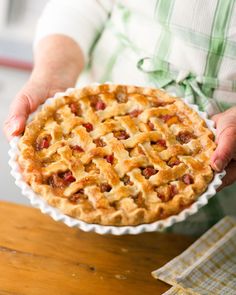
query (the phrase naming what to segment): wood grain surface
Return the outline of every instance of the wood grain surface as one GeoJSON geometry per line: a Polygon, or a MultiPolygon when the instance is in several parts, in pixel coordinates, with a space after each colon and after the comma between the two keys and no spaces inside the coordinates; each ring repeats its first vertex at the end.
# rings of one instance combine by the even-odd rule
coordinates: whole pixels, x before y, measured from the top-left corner
{"type": "Polygon", "coordinates": [[[86,233],[79,230],[70,228],[63,224],[54,221],[49,217],[42,214],[39,210],[5,202],[0,202],[0,295],[55,295],[91,295],[95,294],[104,295],[118,295],[161,294],[170,287],[166,284],[151,277],[151,271],[160,267],[186,249],[194,240],[189,237],[165,233],[146,233],[134,236],[115,236],[107,235],[103,236],[93,233],[86,233]]]}

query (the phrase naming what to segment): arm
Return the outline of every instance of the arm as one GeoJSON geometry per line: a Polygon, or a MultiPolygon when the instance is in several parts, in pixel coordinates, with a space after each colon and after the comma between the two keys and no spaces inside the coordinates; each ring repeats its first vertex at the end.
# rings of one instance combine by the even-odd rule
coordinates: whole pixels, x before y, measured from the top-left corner
{"type": "Polygon", "coordinates": [[[35,64],[31,75],[28,81],[16,96],[10,107],[10,112],[6,121],[5,120],[4,129],[5,133],[8,139],[12,139],[12,136],[19,135],[24,129],[25,123],[30,113],[36,110],[39,104],[43,103],[46,98],[53,96],[56,92],[65,90],[66,88],[74,86],[79,74],[83,68],[84,60],[82,52],[78,44],[69,37],[61,35],[51,35],[46,37],[45,37],[39,41],[35,50],[35,64]]]}
{"type": "Polygon", "coordinates": [[[9,139],[23,132],[28,115],[36,109],[38,105],[44,102],[46,98],[52,96],[55,92],[62,91],[69,87],[73,87],[82,69],[85,62],[88,58],[88,53],[91,45],[96,37],[97,33],[103,30],[105,22],[108,17],[113,5],[113,0],[69,0],[50,0],[46,6],[38,22],[34,44],[35,54],[34,60],[35,64],[34,68],[29,80],[16,96],[10,107],[10,112],[4,126],[4,130],[7,137],[9,139]]]}

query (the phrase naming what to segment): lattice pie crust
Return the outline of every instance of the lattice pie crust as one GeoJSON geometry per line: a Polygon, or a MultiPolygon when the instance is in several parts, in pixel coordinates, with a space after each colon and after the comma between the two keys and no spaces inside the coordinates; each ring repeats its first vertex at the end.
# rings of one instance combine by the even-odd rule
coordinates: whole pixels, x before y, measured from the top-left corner
{"type": "Polygon", "coordinates": [[[25,180],[29,183],[34,191],[38,193],[51,205],[59,209],[63,213],[86,222],[107,225],[133,225],[152,222],[178,213],[193,203],[206,189],[214,174],[209,163],[210,156],[215,148],[214,137],[202,118],[179,98],[173,97],[160,90],[133,86],[103,84],[105,85],[91,86],[76,90],[69,95],[54,99],[51,105],[44,107],[27,126],[19,144],[20,155],[18,160],[25,180]]]}

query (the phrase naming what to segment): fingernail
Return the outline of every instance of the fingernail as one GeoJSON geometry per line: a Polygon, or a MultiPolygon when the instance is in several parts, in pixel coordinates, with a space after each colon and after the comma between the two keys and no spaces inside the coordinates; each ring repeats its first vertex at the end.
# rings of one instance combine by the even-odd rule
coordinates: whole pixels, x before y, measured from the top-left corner
{"type": "Polygon", "coordinates": [[[10,131],[9,129],[10,135],[15,135],[15,134],[19,129],[19,122],[17,121],[13,121],[10,127],[10,131]]]}
{"type": "Polygon", "coordinates": [[[219,171],[223,170],[225,166],[224,163],[221,159],[216,159],[214,163],[215,168],[219,171]]]}

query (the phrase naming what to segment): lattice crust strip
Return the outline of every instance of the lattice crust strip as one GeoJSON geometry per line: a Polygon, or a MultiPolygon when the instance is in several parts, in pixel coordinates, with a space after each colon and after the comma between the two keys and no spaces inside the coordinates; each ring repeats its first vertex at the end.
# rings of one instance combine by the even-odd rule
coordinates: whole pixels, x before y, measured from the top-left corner
{"type": "Polygon", "coordinates": [[[58,208],[64,213],[87,222],[108,225],[131,225],[151,222],[177,213],[189,206],[204,192],[213,177],[213,173],[209,163],[210,156],[215,148],[212,133],[198,114],[184,103],[180,98],[172,97],[161,90],[141,87],[104,84],[76,90],[68,96],[59,97],[49,106],[45,106],[28,125],[19,143],[20,154],[19,163],[26,180],[49,204],[58,208]]]}

